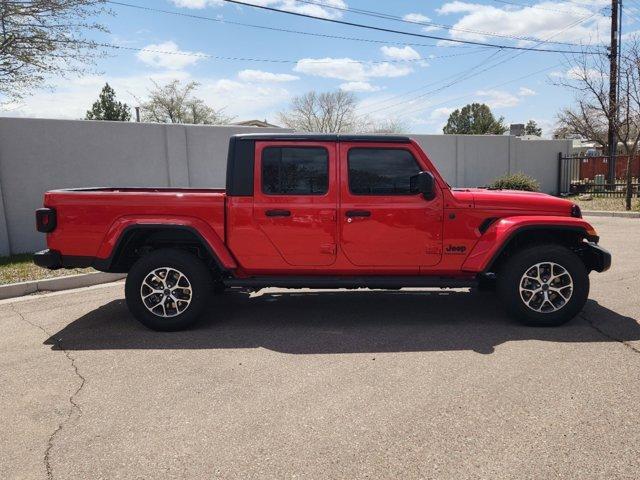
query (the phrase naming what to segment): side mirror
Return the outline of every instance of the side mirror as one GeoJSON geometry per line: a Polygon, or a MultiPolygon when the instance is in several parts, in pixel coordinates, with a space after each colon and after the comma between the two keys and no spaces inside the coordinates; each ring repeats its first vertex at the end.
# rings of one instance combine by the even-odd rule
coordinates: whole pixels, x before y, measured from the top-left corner
{"type": "Polygon", "coordinates": [[[425,199],[432,200],[435,196],[435,181],[433,175],[429,172],[423,171],[418,174],[411,177],[410,180],[410,188],[413,193],[421,193],[425,199]]]}

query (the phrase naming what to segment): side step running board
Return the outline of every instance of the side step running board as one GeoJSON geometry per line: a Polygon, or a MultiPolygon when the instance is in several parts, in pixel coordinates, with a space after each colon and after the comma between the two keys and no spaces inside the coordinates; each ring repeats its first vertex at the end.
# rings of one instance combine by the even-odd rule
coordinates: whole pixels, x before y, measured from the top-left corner
{"type": "Polygon", "coordinates": [[[284,288],[362,288],[395,289],[405,287],[423,287],[458,288],[473,287],[477,285],[477,280],[472,278],[464,279],[448,277],[420,276],[368,276],[346,277],[310,276],[263,276],[240,279],[236,278],[223,280],[224,285],[228,287],[263,288],[271,287],[284,288]]]}

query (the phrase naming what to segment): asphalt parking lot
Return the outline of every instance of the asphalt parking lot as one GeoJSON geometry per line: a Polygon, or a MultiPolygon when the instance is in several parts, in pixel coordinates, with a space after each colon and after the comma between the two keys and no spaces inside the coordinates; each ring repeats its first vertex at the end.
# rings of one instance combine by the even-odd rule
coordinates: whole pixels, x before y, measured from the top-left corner
{"type": "Polygon", "coordinates": [[[254,295],[232,294],[216,297],[205,319],[193,330],[175,333],[152,333],[135,322],[124,305],[122,284],[0,302],[0,479],[62,479],[403,478],[551,478],[640,478],[640,252],[640,219],[591,218],[601,236],[601,244],[615,255],[611,271],[592,275],[592,296],[584,312],[569,324],[556,329],[522,327],[507,319],[493,295],[463,291],[354,292],[264,291],[254,295]]]}

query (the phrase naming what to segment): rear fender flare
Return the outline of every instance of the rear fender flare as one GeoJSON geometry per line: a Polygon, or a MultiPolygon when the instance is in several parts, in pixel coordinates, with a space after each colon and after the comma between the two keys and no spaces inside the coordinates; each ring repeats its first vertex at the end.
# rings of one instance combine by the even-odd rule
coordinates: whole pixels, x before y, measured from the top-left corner
{"type": "Polygon", "coordinates": [[[104,237],[97,254],[96,263],[107,269],[113,261],[121,241],[129,231],[140,229],[172,228],[186,230],[195,235],[204,245],[222,270],[232,270],[237,268],[237,264],[234,258],[222,240],[211,226],[201,219],[192,217],[177,217],[137,216],[133,217],[125,216],[119,218],[112,223],[104,237]]]}
{"type": "Polygon", "coordinates": [[[581,218],[546,216],[520,216],[503,218],[491,225],[479,239],[463,264],[461,270],[471,272],[485,272],[501,254],[515,236],[529,231],[569,232],[579,234],[589,241],[597,243],[598,238],[594,228],[587,222],[581,218]]]}

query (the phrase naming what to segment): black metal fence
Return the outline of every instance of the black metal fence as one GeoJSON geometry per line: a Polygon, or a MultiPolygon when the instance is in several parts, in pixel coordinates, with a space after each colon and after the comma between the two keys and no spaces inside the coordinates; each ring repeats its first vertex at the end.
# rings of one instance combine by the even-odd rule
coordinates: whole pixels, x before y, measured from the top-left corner
{"type": "MultiPolygon", "coordinates": [[[[596,196],[619,197],[625,196],[626,188],[626,177],[627,157],[620,156],[616,158],[616,177],[614,182],[609,182],[609,157],[603,156],[587,156],[564,157],[559,153],[558,191],[560,195],[591,194],[596,196]]],[[[631,165],[632,169],[632,184],[633,196],[640,197],[640,183],[638,178],[640,159],[636,157],[631,165]]]]}

